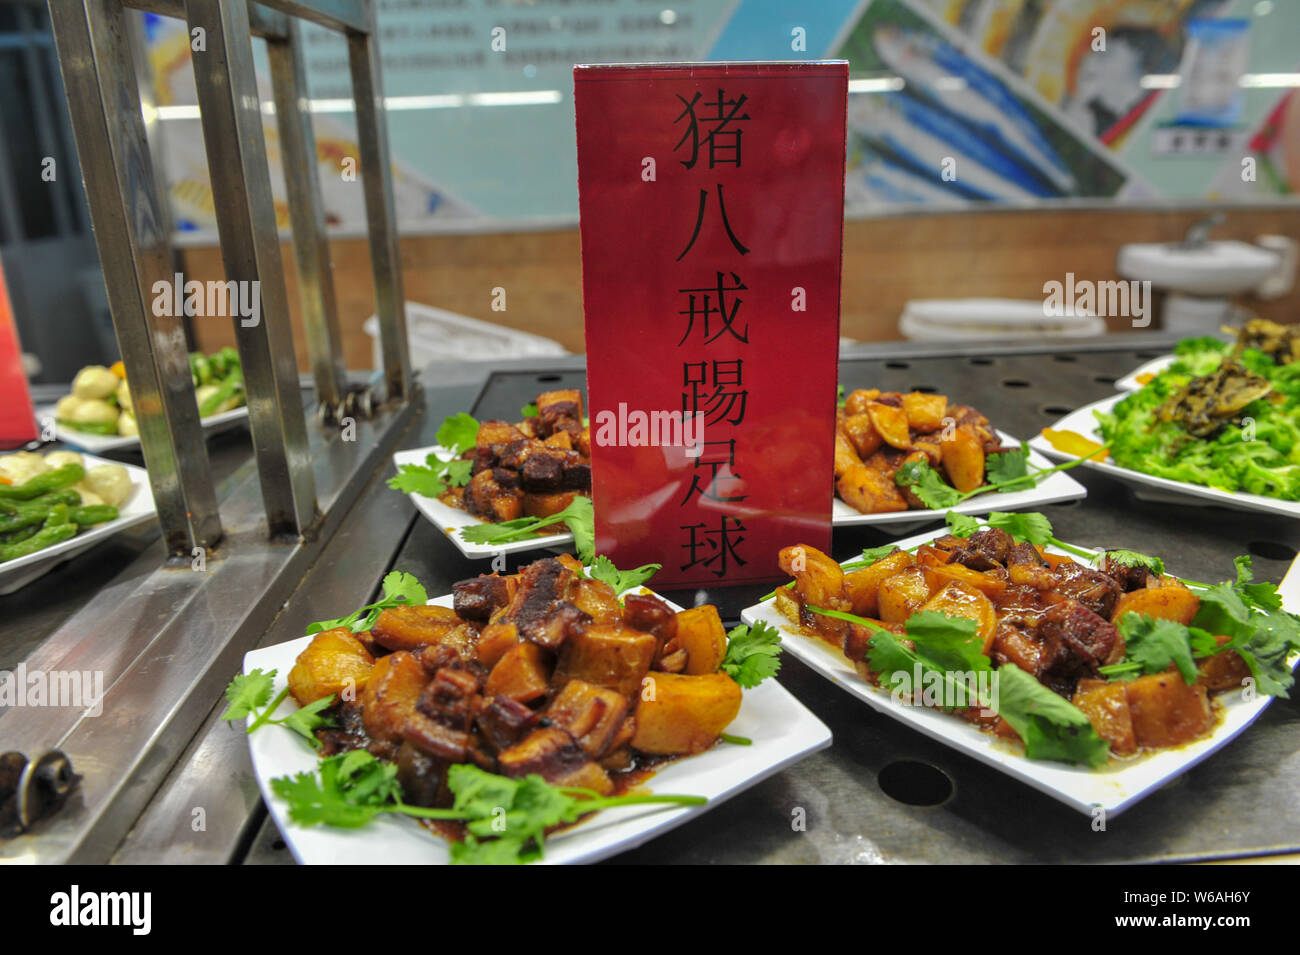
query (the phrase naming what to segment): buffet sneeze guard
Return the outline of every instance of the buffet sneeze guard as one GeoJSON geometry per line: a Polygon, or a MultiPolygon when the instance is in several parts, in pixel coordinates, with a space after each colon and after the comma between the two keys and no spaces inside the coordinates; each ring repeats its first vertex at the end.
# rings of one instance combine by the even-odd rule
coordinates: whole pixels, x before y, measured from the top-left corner
{"type": "Polygon", "coordinates": [[[357,119],[360,160],[379,319],[386,401],[405,403],[413,386],[409,359],[382,88],[371,0],[272,0],[260,5],[241,0],[82,0],[50,3],[50,13],[113,319],[137,413],[141,441],[169,553],[179,557],[216,544],[223,534],[188,366],[180,315],[157,314],[155,285],[174,283],[166,216],[152,164],[138,84],[126,6],[186,19],[192,39],[195,80],[227,287],[252,290],[254,318],[233,317],[269,533],[307,533],[318,517],[317,495],[294,353],[252,50],[252,35],[266,38],[284,166],[303,321],[321,423],[373,410],[370,390],[350,388],[346,382],[297,19],[303,17],[347,36],[357,119]]]}
{"type": "Polygon", "coordinates": [[[313,569],[328,570],[342,551],[351,556],[321,601],[353,608],[372,598],[388,568],[383,554],[359,560],[355,542],[372,536],[387,549],[411,519],[406,500],[381,490],[393,449],[424,421],[425,398],[410,369],[381,78],[371,0],[251,3],[239,0],[52,0],[49,8],[96,240],[162,531],[120,535],[95,555],[75,559],[6,599],[6,611],[36,637],[0,644],[0,670],[20,665],[41,679],[86,672],[104,689],[97,698],[58,706],[0,706],[0,746],[34,758],[51,749],[67,755],[81,780],[61,809],[13,838],[0,838],[0,861],[103,862],[120,842],[214,706],[246,650],[269,638],[313,569]],[[257,289],[255,315],[203,319],[232,321],[245,378],[252,448],[235,447],[238,438],[204,440],[180,316],[175,308],[154,310],[157,284],[176,285],[163,197],[146,133],[149,91],[142,98],[137,11],[185,18],[192,37],[201,30],[203,50],[193,49],[196,89],[228,289],[257,289]],[[339,31],[348,41],[383,362],[381,385],[345,375],[296,17],[339,31]],[[315,400],[298,376],[252,54],[253,36],[266,39],[315,400]]]}

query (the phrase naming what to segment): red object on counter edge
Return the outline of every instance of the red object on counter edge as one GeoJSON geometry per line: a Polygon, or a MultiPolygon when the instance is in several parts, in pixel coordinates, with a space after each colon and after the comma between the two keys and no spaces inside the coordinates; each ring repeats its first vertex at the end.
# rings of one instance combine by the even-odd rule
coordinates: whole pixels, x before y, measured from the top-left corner
{"type": "Polygon", "coordinates": [[[30,391],[22,363],[22,354],[2,268],[0,268],[0,448],[9,449],[18,448],[38,438],[38,431],[30,391]]]}

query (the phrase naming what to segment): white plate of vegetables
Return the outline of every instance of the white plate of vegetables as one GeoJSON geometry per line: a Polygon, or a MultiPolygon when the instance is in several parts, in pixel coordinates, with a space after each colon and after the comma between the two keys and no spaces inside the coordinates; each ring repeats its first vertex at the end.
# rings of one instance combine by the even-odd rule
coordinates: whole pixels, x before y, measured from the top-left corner
{"type": "MultiPolygon", "coordinates": [[[[1138,589],[1119,598],[1140,594],[1142,603],[1116,604],[1117,628],[1125,637],[1122,660],[1100,669],[1108,687],[1122,686],[1131,699],[1105,703],[1122,708],[1137,733],[1140,705],[1149,721],[1158,711],[1148,693],[1151,682],[1168,681],[1171,688],[1196,689],[1181,673],[1200,683],[1197,670],[1221,650],[1212,633],[1232,638],[1252,676],[1214,694],[1208,728],[1191,741],[1142,747],[1123,757],[1111,756],[1111,728],[1104,737],[1072,699],[1058,694],[1007,661],[992,674],[1010,667],[1016,680],[1001,680],[995,711],[1020,738],[1003,738],[939,707],[950,698],[936,694],[925,706],[907,702],[911,689],[942,687],[944,679],[970,696],[951,698],[956,707],[987,699],[978,673],[989,673],[990,657],[982,653],[974,622],[949,614],[887,608],[883,589],[877,614],[905,628],[911,644],[896,633],[863,645],[871,668],[890,675],[870,683],[841,648],[795,625],[778,609],[775,595],[743,611],[740,619],[750,624],[766,623],[780,630],[785,648],[828,680],[881,713],[986,764],[1086,814],[1117,814],[1183,773],[1243,733],[1271,702],[1273,696],[1294,692],[1292,672],[1300,655],[1300,624],[1288,611],[1300,610],[1300,575],[1294,563],[1279,587],[1250,580],[1249,558],[1238,558],[1238,580],[1209,586],[1187,582],[1169,597],[1138,589]],[[1143,606],[1153,613],[1120,612],[1124,606],[1143,606]]],[[[1050,522],[1040,514],[992,514],[988,521],[952,514],[947,528],[918,535],[864,553],[840,566],[865,573],[876,562],[897,561],[918,550],[950,532],[965,537],[989,525],[1008,532],[1016,542],[1034,544],[1048,554],[1100,561],[1101,552],[1075,547],[1052,538],[1050,522]]],[[[1117,560],[1164,575],[1160,559],[1131,551],[1111,551],[1117,560]]],[[[877,632],[880,621],[832,612],[826,615],[860,624],[860,635],[877,632]]],[[[889,586],[894,595],[905,593],[905,576],[889,586]]]]}
{"type": "MultiPolygon", "coordinates": [[[[133,405],[122,362],[118,361],[112,367],[90,366],[82,368],[74,379],[70,393],[55,404],[38,410],[38,418],[43,422],[53,422],[53,434],[61,441],[95,453],[140,447],[133,405]]],[[[191,352],[189,359],[203,430],[212,433],[227,429],[247,419],[241,367],[236,349],[227,347],[211,355],[191,352]]]]}
{"type": "Polygon", "coordinates": [[[121,530],[153,519],[156,512],[145,469],[71,451],[55,451],[47,453],[20,452],[0,457],[0,595],[14,592],[52,569],[56,565],[121,530]]]}
{"type": "MultiPolygon", "coordinates": [[[[452,852],[449,843],[412,819],[423,811],[401,801],[402,787],[393,788],[393,766],[360,749],[320,760],[311,744],[324,699],[300,708],[289,695],[286,677],[315,638],[309,636],[246,654],[243,672],[226,691],[231,705],[222,718],[245,720],[256,779],[272,815],[295,858],[305,864],[578,863],[593,862],[633,848],[693,818],[831,742],[830,731],[772,677],[779,666],[779,637],[765,628],[735,628],[726,640],[720,669],[745,688],[736,714],[712,748],[660,764],[653,774],[591,815],[581,814],[581,797],[573,790],[551,785],[535,774],[513,779],[484,771],[470,763],[455,763],[446,776],[456,801],[452,810],[423,810],[426,816],[440,812],[463,813],[478,841],[452,852]],[[563,814],[578,823],[539,839],[541,829],[563,814]]],[[[426,595],[415,579],[395,571],[384,580],[385,598],[347,618],[320,625],[368,628],[376,608],[423,604],[426,595]]],[[[600,559],[589,575],[621,590],[616,582],[600,575],[600,559]]],[[[452,607],[452,594],[428,601],[429,606],[452,607]]],[[[653,692],[642,689],[640,697],[654,702],[653,692]]]]}

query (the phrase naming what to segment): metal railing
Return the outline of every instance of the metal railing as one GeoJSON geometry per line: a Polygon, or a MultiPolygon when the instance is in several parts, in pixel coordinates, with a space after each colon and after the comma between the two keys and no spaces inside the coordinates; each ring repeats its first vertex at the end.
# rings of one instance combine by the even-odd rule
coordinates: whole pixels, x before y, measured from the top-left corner
{"type": "Polygon", "coordinates": [[[186,353],[181,316],[154,312],[155,285],[174,283],[168,219],[149,148],[127,6],[182,19],[205,40],[192,59],[226,280],[258,297],[255,322],[234,319],[268,532],[306,534],[318,517],[317,496],[293,344],[253,60],[252,35],[267,39],[284,167],[306,342],[323,423],[371,405],[371,394],[348,389],[345,375],[297,18],[305,18],[347,36],[384,368],[383,402],[406,403],[415,388],[409,360],[386,123],[372,0],[49,0],[50,15],[113,319],[131,391],[143,450],[168,552],[177,557],[217,544],[223,534],[186,353]]]}

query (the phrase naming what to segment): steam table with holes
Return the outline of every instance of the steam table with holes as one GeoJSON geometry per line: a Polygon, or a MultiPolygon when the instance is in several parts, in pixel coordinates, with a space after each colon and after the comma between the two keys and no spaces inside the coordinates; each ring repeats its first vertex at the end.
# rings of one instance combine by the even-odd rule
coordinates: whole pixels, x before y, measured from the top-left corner
{"type": "MultiPolygon", "coordinates": [[[[1300,701],[1276,701],[1243,736],[1179,779],[1095,832],[1092,820],[865,707],[788,656],[779,679],[835,733],[833,745],[615,861],[628,863],[1103,862],[1194,861],[1283,856],[1300,852],[1300,816],[1293,793],[1300,790],[1300,701]]],[[[855,347],[841,355],[840,380],[846,387],[933,391],[977,408],[1001,429],[1026,438],[1070,410],[1112,394],[1115,380],[1173,344],[1168,337],[1133,334],[1060,345],[977,345],[951,356],[953,348],[904,343],[855,347]]],[[[216,719],[222,708],[214,694],[207,719],[193,738],[174,742],[177,758],[163,783],[121,841],[99,850],[102,861],[292,863],[256,792],[244,736],[216,719]],[[205,830],[193,831],[194,806],[205,807],[205,830]]],[[[1251,552],[1259,578],[1280,579],[1300,546],[1300,524],[1268,516],[1137,500],[1129,487],[1082,467],[1073,473],[1090,491],[1086,501],[1045,507],[1059,538],[1090,546],[1127,546],[1163,556],[1172,572],[1202,581],[1229,578],[1235,554],[1251,552]]],[[[385,482],[393,468],[374,474],[336,534],[267,630],[262,646],[296,638],[328,609],[368,601],[389,568],[415,573],[434,595],[488,568],[465,557],[385,482]]],[[[584,386],[583,359],[507,362],[488,370],[472,365],[432,365],[421,374],[427,391],[425,414],[402,446],[428,445],[443,417],[458,411],[510,419],[541,390],[584,386]]],[[[20,594],[0,599],[0,668],[12,668],[56,623],[63,603],[108,580],[113,570],[84,556],[20,594]]],[[[667,594],[681,604],[716,603],[730,626],[768,587],[715,587],[667,594]]],[[[832,556],[841,559],[890,540],[890,533],[859,526],[836,531],[832,556]]],[[[214,445],[214,466],[231,473],[248,459],[248,446],[234,439],[214,445]]],[[[510,571],[536,555],[511,558],[510,571]]],[[[120,544],[113,556],[130,557],[120,544]]]]}

